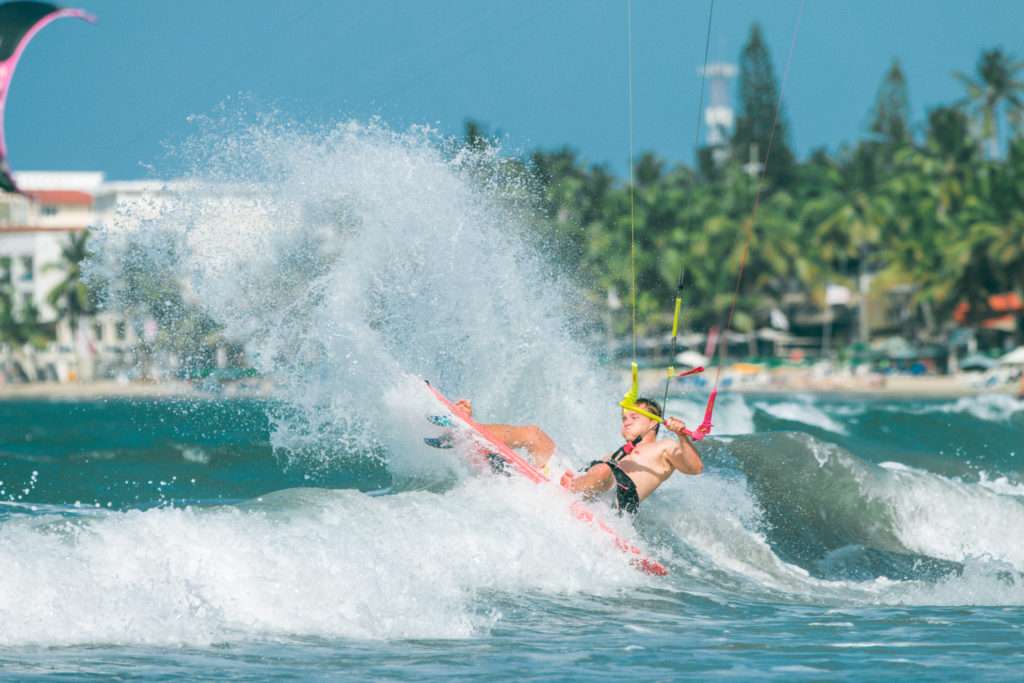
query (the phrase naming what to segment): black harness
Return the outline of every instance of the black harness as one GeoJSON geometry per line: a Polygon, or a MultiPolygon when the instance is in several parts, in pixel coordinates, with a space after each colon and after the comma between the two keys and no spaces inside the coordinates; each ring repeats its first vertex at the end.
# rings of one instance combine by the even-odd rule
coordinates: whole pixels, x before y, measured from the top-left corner
{"type": "Polygon", "coordinates": [[[604,464],[608,466],[614,478],[616,487],[616,502],[615,507],[620,513],[624,512],[632,514],[636,514],[640,502],[635,483],[621,468],[618,463],[610,460],[594,460],[584,469],[588,470],[599,464],[604,464]]]}

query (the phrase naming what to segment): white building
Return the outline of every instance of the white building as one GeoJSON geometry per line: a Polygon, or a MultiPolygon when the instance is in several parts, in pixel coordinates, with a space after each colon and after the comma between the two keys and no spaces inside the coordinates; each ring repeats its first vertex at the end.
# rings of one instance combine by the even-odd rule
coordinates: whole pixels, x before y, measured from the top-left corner
{"type": "Polygon", "coordinates": [[[94,222],[93,193],[103,181],[102,173],[34,173],[17,174],[16,179],[27,196],[5,193],[0,196],[0,286],[10,286],[15,296],[16,310],[23,310],[30,302],[39,310],[41,322],[51,322],[56,319],[56,311],[46,300],[48,293],[62,280],[62,273],[49,265],[60,263],[62,247],[71,234],[83,231],[94,222]]]}
{"type": "Polygon", "coordinates": [[[97,370],[124,365],[125,356],[137,341],[136,326],[116,312],[104,312],[80,321],[79,330],[73,331],[68,320],[59,320],[59,312],[48,300],[49,295],[65,276],[61,252],[73,235],[83,232],[102,220],[110,219],[122,204],[150,201],[160,193],[163,184],[156,182],[105,182],[102,172],[19,172],[14,179],[25,194],[0,193],[0,289],[7,289],[12,296],[15,314],[21,316],[31,304],[38,312],[40,323],[55,323],[56,341],[45,351],[10,349],[0,339],[0,372],[15,353],[20,353],[20,373],[32,380],[43,379],[64,381],[93,378],[97,370]]]}
{"type": "Polygon", "coordinates": [[[706,145],[711,150],[713,162],[717,165],[724,163],[729,157],[728,142],[735,124],[735,116],[729,96],[729,82],[737,75],[737,68],[733,64],[717,62],[697,70],[708,82],[710,86],[710,96],[704,111],[706,145]]]}

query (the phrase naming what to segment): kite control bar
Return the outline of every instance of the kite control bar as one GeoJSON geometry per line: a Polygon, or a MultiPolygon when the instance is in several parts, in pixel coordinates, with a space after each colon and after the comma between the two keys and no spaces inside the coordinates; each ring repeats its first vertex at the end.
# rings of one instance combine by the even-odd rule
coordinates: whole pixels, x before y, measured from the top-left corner
{"type": "Polygon", "coordinates": [[[711,433],[712,425],[712,418],[715,401],[717,397],[717,389],[713,389],[709,397],[706,407],[704,417],[701,423],[695,430],[690,430],[685,428],[682,430],[692,441],[700,441],[711,433]]]}
{"type": "MultiPolygon", "coordinates": [[[[664,423],[664,418],[640,407],[637,402],[639,396],[638,379],[638,364],[632,363],[632,384],[630,389],[619,404],[623,409],[640,414],[660,424],[664,423]]],[[[712,427],[712,419],[714,407],[717,396],[717,387],[711,393],[707,402],[704,417],[700,425],[692,430],[685,428],[681,431],[693,441],[700,441],[711,433],[712,427]]],[[[700,373],[704,371],[703,367],[699,366],[690,370],[679,373],[676,377],[683,377],[700,373]]],[[[629,442],[619,449],[625,454],[629,453],[636,447],[634,443],[629,442]]]]}

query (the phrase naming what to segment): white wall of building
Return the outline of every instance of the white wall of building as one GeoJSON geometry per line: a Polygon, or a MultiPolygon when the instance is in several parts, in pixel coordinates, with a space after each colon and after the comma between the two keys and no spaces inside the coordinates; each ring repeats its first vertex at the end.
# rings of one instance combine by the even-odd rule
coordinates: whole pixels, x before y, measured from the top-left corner
{"type": "MultiPolygon", "coordinates": [[[[130,206],[132,215],[160,211],[162,183],[145,181],[105,182],[104,175],[98,172],[19,172],[14,178],[25,195],[0,193],[0,287],[10,287],[19,310],[29,299],[39,311],[41,323],[57,322],[58,312],[46,299],[64,277],[61,252],[72,237],[102,221],[111,221],[119,211],[130,206]]],[[[35,353],[38,362],[51,368],[47,374],[63,381],[71,379],[91,379],[96,364],[115,362],[129,353],[138,342],[135,323],[116,311],[104,311],[81,322],[79,331],[73,332],[67,319],[56,324],[56,340],[47,351],[35,353]]]]}

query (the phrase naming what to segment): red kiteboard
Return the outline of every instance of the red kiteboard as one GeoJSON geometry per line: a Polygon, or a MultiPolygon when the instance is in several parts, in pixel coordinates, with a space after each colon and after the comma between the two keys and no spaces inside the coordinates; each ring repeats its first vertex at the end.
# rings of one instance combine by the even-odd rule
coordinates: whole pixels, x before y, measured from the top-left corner
{"type": "MultiPolygon", "coordinates": [[[[490,434],[487,429],[458,410],[453,403],[428,382],[424,382],[427,388],[458,424],[472,432],[475,440],[484,442],[487,451],[493,451],[514,471],[536,484],[551,483],[548,478],[528,461],[490,434]]],[[[591,510],[577,500],[570,505],[570,511],[576,519],[591,525],[608,535],[619,549],[628,555],[632,555],[631,564],[640,570],[653,575],[664,576],[668,574],[668,570],[660,563],[643,555],[640,549],[625,539],[591,510]]]]}

